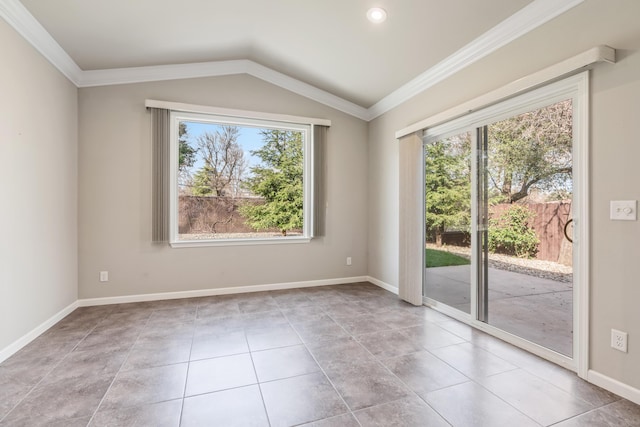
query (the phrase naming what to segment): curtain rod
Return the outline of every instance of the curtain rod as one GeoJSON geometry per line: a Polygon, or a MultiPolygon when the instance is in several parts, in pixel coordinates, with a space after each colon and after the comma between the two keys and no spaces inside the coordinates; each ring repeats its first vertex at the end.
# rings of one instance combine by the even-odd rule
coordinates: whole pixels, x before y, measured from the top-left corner
{"type": "Polygon", "coordinates": [[[213,114],[222,116],[237,117],[275,121],[289,123],[299,123],[316,125],[321,126],[331,126],[331,120],[280,114],[241,110],[191,104],[156,100],[147,99],[145,102],[145,107],[150,108],[161,108],[176,111],[195,113],[213,114]]]}

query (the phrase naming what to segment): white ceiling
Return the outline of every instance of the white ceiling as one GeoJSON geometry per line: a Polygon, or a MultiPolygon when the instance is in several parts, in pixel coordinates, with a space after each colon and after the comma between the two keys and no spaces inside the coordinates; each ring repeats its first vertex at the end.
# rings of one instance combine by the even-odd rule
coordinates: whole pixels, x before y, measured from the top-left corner
{"type": "Polygon", "coordinates": [[[145,67],[236,60],[248,60],[366,109],[393,95],[409,83],[425,79],[429,72],[450,73],[509,42],[583,0],[262,0],[110,0],[104,2],[81,0],[0,0],[0,12],[22,9],[35,18],[82,72],[138,67],[145,67]],[[380,25],[366,21],[366,10],[373,6],[381,6],[388,11],[388,20],[380,25]]]}

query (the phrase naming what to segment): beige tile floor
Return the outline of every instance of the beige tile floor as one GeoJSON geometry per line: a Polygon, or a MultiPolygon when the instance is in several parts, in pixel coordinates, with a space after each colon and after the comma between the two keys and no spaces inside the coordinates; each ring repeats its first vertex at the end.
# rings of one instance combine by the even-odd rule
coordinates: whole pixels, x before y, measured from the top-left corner
{"type": "Polygon", "coordinates": [[[567,371],[425,307],[414,307],[398,300],[396,296],[367,283],[292,290],[83,308],[78,309],[0,366],[0,426],[291,426],[295,425],[332,426],[640,426],[640,407],[583,381],[567,371]]]}

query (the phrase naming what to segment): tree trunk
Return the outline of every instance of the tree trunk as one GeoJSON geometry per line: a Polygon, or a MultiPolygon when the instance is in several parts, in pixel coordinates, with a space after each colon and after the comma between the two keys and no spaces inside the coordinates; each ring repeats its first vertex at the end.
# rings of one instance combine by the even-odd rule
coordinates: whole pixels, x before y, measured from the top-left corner
{"type": "Polygon", "coordinates": [[[512,188],[512,172],[508,169],[506,170],[505,171],[505,175],[503,185],[502,183],[501,193],[507,200],[511,200],[510,199],[512,188]]]}
{"type": "Polygon", "coordinates": [[[437,227],[435,231],[435,240],[436,246],[440,247],[441,246],[443,245],[443,242],[444,228],[437,227]]]}

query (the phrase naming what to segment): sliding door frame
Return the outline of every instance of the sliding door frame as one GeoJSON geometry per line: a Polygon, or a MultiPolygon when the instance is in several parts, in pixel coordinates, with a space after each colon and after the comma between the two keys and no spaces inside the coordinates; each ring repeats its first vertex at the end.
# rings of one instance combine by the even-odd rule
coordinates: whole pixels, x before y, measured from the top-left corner
{"type": "MultiPolygon", "coordinates": [[[[471,157],[472,186],[471,257],[471,311],[467,314],[423,295],[423,303],[461,321],[578,373],[579,377],[586,378],[588,369],[589,329],[589,231],[588,224],[589,188],[589,132],[588,119],[589,99],[588,94],[589,72],[586,71],[503,101],[436,126],[423,130],[423,140],[427,142],[460,132],[471,131],[473,151],[471,157]],[[573,199],[572,206],[574,222],[573,251],[573,359],[481,321],[486,318],[478,302],[486,300],[487,294],[478,292],[481,272],[479,265],[480,257],[478,241],[479,214],[478,197],[479,162],[484,161],[478,142],[483,137],[482,130],[488,124],[528,111],[543,107],[567,99],[572,99],[573,117],[572,129],[573,135],[573,199]]],[[[423,224],[423,243],[425,240],[425,228],[423,224]]],[[[424,258],[422,265],[424,282],[424,258]]]]}

